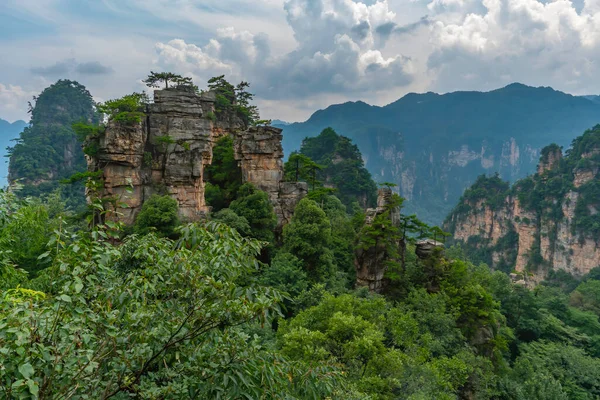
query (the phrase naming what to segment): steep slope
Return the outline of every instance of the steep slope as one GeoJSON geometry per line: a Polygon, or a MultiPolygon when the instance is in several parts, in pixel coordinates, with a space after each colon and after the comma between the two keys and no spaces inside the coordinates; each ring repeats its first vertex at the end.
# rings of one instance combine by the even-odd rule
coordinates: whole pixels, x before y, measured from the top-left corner
{"type": "Polygon", "coordinates": [[[362,102],[348,103],[332,106],[316,112],[305,122],[284,126],[284,149],[287,155],[299,148],[303,138],[317,135],[323,129],[330,126],[340,134],[351,138],[363,154],[366,166],[377,181],[390,181],[399,185],[400,193],[408,200],[406,204],[407,212],[415,212],[428,223],[439,224],[451,209],[465,189],[481,174],[499,172],[502,178],[512,181],[521,178],[534,171],[541,147],[550,142],[566,145],[579,133],[600,121],[600,104],[591,97],[577,97],[545,87],[534,88],[519,84],[512,84],[501,89],[488,92],[457,92],[441,95],[433,93],[417,94],[412,93],[384,107],[371,106],[362,102]]]}
{"type": "MultiPolygon", "coordinates": [[[[318,136],[311,138],[306,138],[303,142],[299,153],[309,158],[319,165],[320,170],[315,172],[315,178],[326,187],[335,189],[335,195],[350,209],[355,202],[364,208],[375,206],[377,187],[370,174],[364,167],[363,159],[357,145],[353,144],[351,140],[346,137],[338,135],[332,128],[326,128],[318,136]]],[[[297,173],[295,163],[292,161],[286,165],[286,177],[293,179],[297,173]]],[[[304,171],[304,179],[310,184],[312,180],[310,172],[304,171]]]]}
{"type": "Polygon", "coordinates": [[[27,125],[25,121],[20,120],[10,123],[0,118],[0,187],[7,185],[8,165],[8,159],[4,158],[7,156],[7,152],[6,148],[13,145],[12,139],[13,140],[19,137],[19,134],[27,125]]]}
{"type": "Polygon", "coordinates": [[[600,124],[574,140],[564,158],[560,146],[553,144],[542,149],[537,173],[515,183],[511,188],[497,176],[490,177],[480,176],[472,187],[465,192],[460,201],[445,222],[446,229],[452,234],[455,241],[462,242],[470,256],[507,272],[513,271],[534,282],[538,282],[545,277],[550,270],[564,270],[579,277],[600,265],[600,124]]]}
{"type": "MultiPolygon", "coordinates": [[[[18,180],[23,186],[22,195],[38,195],[48,193],[57,188],[61,179],[67,178],[76,172],[86,171],[86,164],[81,146],[72,128],[72,123],[82,121],[97,122],[99,117],[94,108],[94,102],[91,95],[84,86],[74,81],[60,80],[44,90],[35,100],[30,123],[21,134],[18,141],[10,150],[9,181],[13,182],[18,180]]],[[[70,201],[70,205],[81,205],[85,202],[83,188],[84,187],[65,187],[65,195],[70,201]]]]}

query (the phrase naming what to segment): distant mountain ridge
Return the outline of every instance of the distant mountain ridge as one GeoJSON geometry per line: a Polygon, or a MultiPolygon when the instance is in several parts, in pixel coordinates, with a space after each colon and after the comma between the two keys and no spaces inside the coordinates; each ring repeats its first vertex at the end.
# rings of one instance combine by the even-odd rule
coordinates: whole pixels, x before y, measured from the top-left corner
{"type": "Polygon", "coordinates": [[[546,87],[531,87],[517,82],[505,87],[487,92],[464,91],[441,94],[431,92],[419,94],[409,93],[398,100],[383,107],[370,105],[361,101],[334,105],[314,113],[307,121],[284,126],[284,149],[287,155],[299,148],[303,138],[316,136],[325,128],[330,126],[340,134],[351,138],[363,154],[366,166],[377,181],[389,181],[398,184],[400,193],[408,200],[406,204],[407,212],[415,212],[427,222],[439,224],[456,203],[464,190],[471,185],[479,174],[499,172],[502,178],[512,181],[525,176],[535,170],[541,148],[551,141],[564,146],[586,129],[600,122],[600,102],[596,96],[574,96],[546,87]]]}
{"type": "Polygon", "coordinates": [[[7,183],[8,169],[8,158],[6,158],[7,152],[6,148],[14,145],[13,139],[19,138],[19,134],[27,125],[26,121],[18,120],[12,123],[9,122],[0,118],[0,157],[1,155],[0,164],[0,187],[4,187],[7,183]]]}

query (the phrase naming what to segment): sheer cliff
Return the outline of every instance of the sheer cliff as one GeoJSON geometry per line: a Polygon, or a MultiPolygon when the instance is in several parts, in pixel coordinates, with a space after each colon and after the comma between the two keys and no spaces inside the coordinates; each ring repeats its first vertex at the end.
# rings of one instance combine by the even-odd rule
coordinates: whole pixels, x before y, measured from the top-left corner
{"type": "Polygon", "coordinates": [[[576,276],[581,276],[600,265],[600,124],[596,126],[574,140],[563,157],[561,147],[555,144],[543,148],[536,173],[515,183],[512,187],[497,176],[488,177],[482,176],[464,193],[458,204],[446,220],[445,226],[456,242],[462,243],[473,258],[489,263],[493,267],[514,273],[526,281],[537,282],[543,279],[550,270],[564,270],[576,276]]]}
{"type": "Polygon", "coordinates": [[[88,171],[98,175],[100,184],[97,195],[111,208],[108,217],[129,224],[133,223],[144,202],[154,194],[168,195],[177,200],[179,216],[184,220],[198,220],[211,210],[205,200],[205,188],[204,175],[206,166],[211,164],[215,142],[226,134],[233,138],[234,156],[241,168],[243,182],[251,183],[268,194],[281,226],[290,219],[296,204],[307,192],[307,183],[284,182],[283,177],[283,156],[281,129],[267,126],[249,126],[234,112],[220,112],[215,108],[216,97],[214,92],[205,92],[199,95],[194,90],[172,88],[154,91],[154,102],[148,105],[144,117],[133,123],[125,124],[113,118],[99,134],[86,144],[88,148],[93,147],[95,151],[87,153],[88,171]]]}
{"type": "Polygon", "coordinates": [[[499,172],[501,177],[512,182],[534,172],[541,148],[552,141],[564,146],[584,130],[600,121],[600,103],[589,98],[573,96],[545,87],[534,88],[519,84],[514,84],[489,92],[457,92],[440,95],[435,93],[409,94],[384,107],[372,106],[362,102],[339,104],[316,112],[305,122],[285,125],[284,148],[287,154],[299,149],[303,138],[316,136],[325,128],[332,127],[338,134],[349,137],[360,149],[366,166],[376,180],[397,183],[402,196],[406,198],[406,212],[416,212],[422,220],[434,224],[440,224],[466,188],[470,186],[480,174],[499,172]]]}

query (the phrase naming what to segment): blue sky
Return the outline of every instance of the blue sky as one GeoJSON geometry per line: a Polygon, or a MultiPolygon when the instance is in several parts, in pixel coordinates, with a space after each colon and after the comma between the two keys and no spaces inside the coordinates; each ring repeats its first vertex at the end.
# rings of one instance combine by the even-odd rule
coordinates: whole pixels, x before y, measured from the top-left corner
{"type": "Polygon", "coordinates": [[[250,81],[263,117],[294,121],[306,119],[315,110],[333,103],[359,99],[374,104],[386,104],[411,91],[489,90],[517,81],[536,86],[550,86],[574,94],[600,94],[600,0],[568,1],[504,0],[91,0],[1,0],[0,12],[0,117],[11,121],[26,117],[27,100],[59,78],[75,79],[87,86],[96,99],[101,101],[145,88],[140,81],[150,70],[169,70],[193,77],[200,87],[211,76],[225,74],[232,81],[250,81]]]}

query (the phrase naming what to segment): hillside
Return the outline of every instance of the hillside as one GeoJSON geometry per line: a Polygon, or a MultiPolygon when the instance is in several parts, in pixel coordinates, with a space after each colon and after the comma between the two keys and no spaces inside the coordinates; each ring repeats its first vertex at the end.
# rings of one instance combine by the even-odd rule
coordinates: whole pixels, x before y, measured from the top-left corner
{"type": "Polygon", "coordinates": [[[5,186],[7,182],[8,170],[8,159],[5,158],[7,154],[6,148],[10,146],[14,145],[13,139],[19,138],[19,133],[27,126],[26,122],[20,120],[10,123],[7,121],[0,118],[0,158],[0,182],[0,187],[5,186]]]}
{"type": "MultiPolygon", "coordinates": [[[[19,138],[10,150],[9,177],[10,182],[18,181],[23,185],[22,194],[35,196],[49,193],[59,187],[59,182],[77,172],[86,171],[86,164],[81,145],[72,128],[73,123],[81,121],[98,121],[98,116],[94,107],[94,102],[91,95],[84,86],[74,81],[60,79],[35,98],[35,104],[32,110],[30,125],[21,133],[19,138]]],[[[63,186],[64,196],[69,199],[71,205],[79,206],[85,203],[83,186],[63,186]]]]}
{"type": "Polygon", "coordinates": [[[440,224],[464,191],[480,174],[499,172],[503,179],[514,181],[534,171],[542,146],[553,141],[564,146],[588,127],[600,122],[600,105],[593,96],[577,97],[545,87],[535,88],[516,83],[491,92],[455,92],[442,95],[434,93],[409,94],[384,107],[372,106],[362,102],[352,102],[332,106],[314,113],[306,122],[290,124],[284,127],[284,149],[287,154],[299,149],[303,138],[318,135],[324,128],[331,127],[357,144],[363,155],[367,169],[372,173],[376,181],[390,181],[398,184],[401,195],[407,199],[406,212],[415,212],[428,223],[440,224]]]}
{"type": "Polygon", "coordinates": [[[446,227],[457,242],[462,242],[474,260],[485,262],[499,269],[520,274],[527,280],[538,282],[554,270],[563,270],[575,276],[581,276],[600,265],[600,252],[598,245],[600,234],[600,151],[600,124],[596,126],[574,140],[571,147],[563,156],[561,147],[555,144],[549,145],[542,150],[537,173],[518,181],[511,187],[497,176],[490,177],[480,176],[472,187],[465,191],[458,205],[446,220],[446,227]]]}

